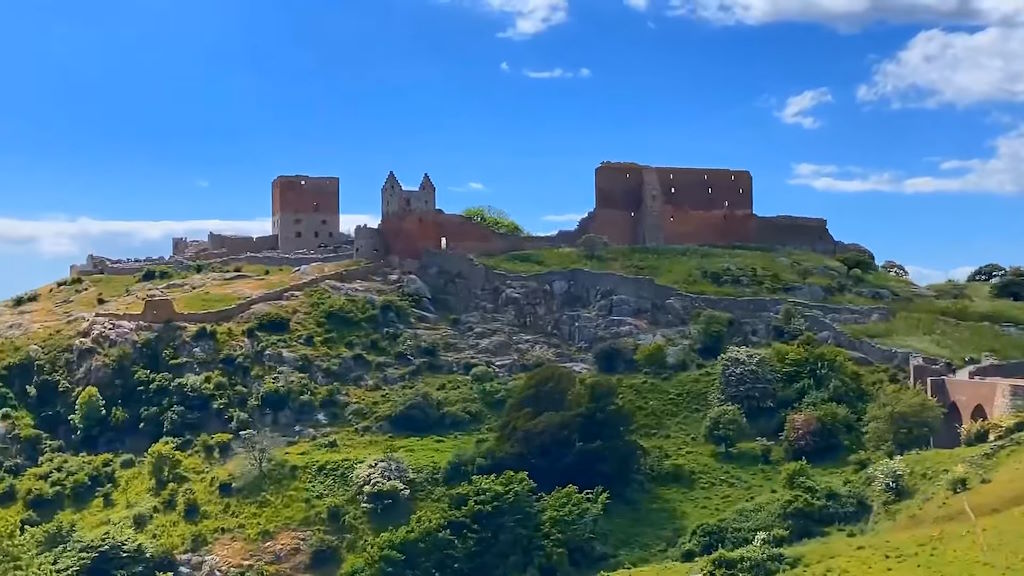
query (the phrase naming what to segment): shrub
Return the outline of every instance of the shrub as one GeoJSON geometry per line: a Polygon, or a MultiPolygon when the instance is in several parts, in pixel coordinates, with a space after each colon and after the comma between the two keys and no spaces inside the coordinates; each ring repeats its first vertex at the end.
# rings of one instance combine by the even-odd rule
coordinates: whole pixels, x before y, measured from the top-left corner
{"type": "Polygon", "coordinates": [[[897,278],[904,279],[909,279],[909,273],[904,266],[891,260],[887,260],[881,265],[881,269],[888,274],[897,278]]]}
{"type": "Polygon", "coordinates": [[[633,349],[627,344],[620,341],[610,341],[595,346],[593,353],[593,357],[598,371],[608,374],[612,374],[624,372],[632,369],[635,361],[635,357],[633,349]]]}
{"type": "Polygon", "coordinates": [[[409,484],[412,477],[411,471],[406,463],[396,455],[388,454],[383,457],[366,462],[355,470],[353,474],[353,482],[357,497],[364,509],[380,512],[405,500],[410,494],[409,484]]]}
{"type": "MultiPolygon", "coordinates": [[[[783,550],[755,540],[753,544],[734,550],[720,550],[703,560],[701,564],[701,576],[774,576],[792,568],[793,562],[783,550]]],[[[764,535],[763,539],[767,539],[768,534],[762,531],[764,535]]]]}
{"type": "Polygon", "coordinates": [[[877,266],[873,255],[865,249],[853,249],[836,257],[836,260],[846,267],[848,274],[855,270],[859,270],[863,273],[869,273],[877,270],[877,266]]]}
{"type": "Polygon", "coordinates": [[[748,433],[748,424],[741,409],[734,404],[724,404],[713,407],[708,413],[703,426],[703,434],[705,439],[713,445],[720,446],[724,451],[734,447],[742,437],[748,433]]]}
{"type": "Polygon", "coordinates": [[[279,310],[268,310],[258,315],[255,319],[252,325],[253,329],[259,332],[274,334],[282,334],[289,331],[291,318],[279,310]]]}
{"type": "Polygon", "coordinates": [[[517,223],[504,211],[491,206],[477,206],[465,209],[462,213],[463,216],[474,222],[482,225],[497,233],[517,236],[521,236],[525,234],[525,229],[517,223]]]}
{"type": "Polygon", "coordinates": [[[131,515],[131,521],[132,525],[137,531],[141,531],[148,526],[152,518],[152,514],[147,508],[140,508],[133,511],[131,515]]]}
{"type": "Polygon", "coordinates": [[[966,284],[952,280],[949,280],[945,282],[931,286],[930,288],[936,295],[939,299],[952,300],[963,300],[970,299],[970,295],[967,290],[968,286],[966,284]]]}
{"type": "Polygon", "coordinates": [[[989,442],[991,429],[990,422],[986,420],[969,421],[959,428],[961,443],[965,446],[973,446],[989,442]]]}
{"type": "Polygon", "coordinates": [[[198,520],[201,511],[198,496],[195,490],[191,486],[187,486],[179,492],[178,500],[182,517],[188,521],[193,522],[198,520]]]}
{"type": "Polygon", "coordinates": [[[139,274],[138,279],[139,282],[149,282],[160,279],[160,280],[172,278],[174,275],[174,270],[168,267],[162,266],[157,266],[155,267],[147,267],[139,274]]]}
{"type": "Polygon", "coordinates": [[[903,386],[890,385],[880,390],[875,399],[868,408],[866,415],[865,440],[869,448],[879,451],[890,451],[901,453],[928,445],[930,439],[940,426],[944,410],[933,400],[919,390],[903,386]]]}
{"type": "Polygon", "coordinates": [[[341,563],[342,555],[342,544],[337,538],[325,535],[321,533],[316,533],[308,544],[309,554],[308,568],[315,571],[333,567],[341,563]]]}
{"type": "Polygon", "coordinates": [[[990,263],[977,268],[968,275],[967,282],[990,282],[1004,277],[1007,273],[1007,269],[996,263],[990,263]]]}
{"type": "Polygon", "coordinates": [[[694,345],[695,351],[704,358],[713,358],[718,356],[725,347],[728,341],[728,333],[733,320],[731,315],[717,311],[705,310],[696,316],[691,326],[691,335],[694,345]]]}
{"type": "Polygon", "coordinates": [[[485,366],[476,366],[470,371],[469,376],[472,382],[476,384],[482,384],[490,382],[495,379],[495,374],[491,369],[485,366]]]}
{"type": "Polygon", "coordinates": [[[117,464],[119,469],[125,470],[133,468],[136,464],[136,457],[131,454],[122,454],[118,459],[117,464]]]}
{"type": "Polygon", "coordinates": [[[0,476],[0,506],[5,506],[15,501],[17,497],[17,487],[15,481],[12,479],[4,476],[0,476]]]}
{"type": "Polygon", "coordinates": [[[11,307],[17,308],[29,303],[37,302],[40,296],[37,291],[30,291],[14,296],[10,301],[11,307]]]}
{"type": "Polygon", "coordinates": [[[789,457],[795,459],[807,459],[812,461],[834,457],[848,449],[855,448],[857,443],[858,424],[855,417],[846,407],[833,403],[825,403],[802,410],[790,413],[786,418],[783,435],[784,446],[789,457]]]}
{"type": "Polygon", "coordinates": [[[603,255],[609,246],[608,240],[603,236],[592,234],[586,234],[579,240],[577,245],[587,258],[593,259],[603,255]]]}
{"type": "Polygon", "coordinates": [[[722,397],[728,402],[738,405],[745,413],[749,414],[760,409],[773,406],[775,395],[775,376],[767,357],[760,351],[745,347],[729,347],[720,357],[720,373],[719,380],[722,397]]]}
{"type": "Polygon", "coordinates": [[[175,443],[169,439],[164,439],[152,445],[147,451],[146,456],[150,475],[156,488],[160,490],[178,479],[184,459],[181,453],[175,450],[175,443]]]}
{"type": "Polygon", "coordinates": [[[638,364],[642,367],[656,370],[660,370],[667,367],[667,351],[665,345],[660,342],[652,342],[642,346],[637,351],[635,357],[638,364]]]}
{"type": "Polygon", "coordinates": [[[999,280],[992,285],[990,290],[992,297],[1011,300],[1015,302],[1019,302],[1024,301],[1024,277],[1012,277],[1008,276],[999,280]]]}
{"type": "Polygon", "coordinates": [[[902,500],[908,493],[907,478],[910,472],[900,455],[893,458],[882,460],[868,469],[868,473],[872,487],[881,500],[886,504],[902,500]]]}
{"type": "Polygon", "coordinates": [[[969,486],[969,476],[966,469],[963,465],[959,465],[949,472],[946,477],[944,483],[947,490],[954,494],[958,494],[967,490],[969,486]]]}

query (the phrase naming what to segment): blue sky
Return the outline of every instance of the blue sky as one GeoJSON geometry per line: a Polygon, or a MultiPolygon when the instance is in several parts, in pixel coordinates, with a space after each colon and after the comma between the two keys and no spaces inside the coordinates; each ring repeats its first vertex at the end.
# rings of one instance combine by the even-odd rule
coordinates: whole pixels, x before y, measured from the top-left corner
{"type": "Polygon", "coordinates": [[[106,0],[102,2],[38,1],[0,3],[0,79],[0,266],[0,298],[55,280],[89,252],[115,256],[166,255],[172,234],[203,235],[207,229],[255,233],[269,230],[270,182],[278,174],[336,175],[341,178],[344,224],[377,220],[381,185],[389,169],[410,186],[428,171],[439,189],[438,202],[447,212],[482,203],[504,208],[535,233],[568,227],[593,204],[593,169],[604,159],[663,165],[742,168],[753,171],[756,212],[826,217],[836,238],[867,245],[881,258],[904,262],[920,282],[938,280],[984,262],[1020,263],[1024,231],[1024,0],[303,0],[106,0]]]}

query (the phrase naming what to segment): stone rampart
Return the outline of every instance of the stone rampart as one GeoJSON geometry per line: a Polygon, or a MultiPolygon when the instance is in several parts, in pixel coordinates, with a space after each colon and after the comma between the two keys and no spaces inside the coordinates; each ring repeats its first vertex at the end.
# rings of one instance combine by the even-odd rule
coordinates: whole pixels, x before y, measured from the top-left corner
{"type": "Polygon", "coordinates": [[[168,298],[147,299],[144,303],[142,313],[97,312],[95,316],[117,320],[158,324],[171,322],[188,323],[216,323],[229,321],[259,304],[279,300],[287,293],[301,291],[330,280],[339,281],[349,281],[364,280],[381,271],[383,264],[368,264],[361,267],[327,273],[260,294],[225,308],[200,312],[180,312],[175,309],[173,301],[168,298]]]}

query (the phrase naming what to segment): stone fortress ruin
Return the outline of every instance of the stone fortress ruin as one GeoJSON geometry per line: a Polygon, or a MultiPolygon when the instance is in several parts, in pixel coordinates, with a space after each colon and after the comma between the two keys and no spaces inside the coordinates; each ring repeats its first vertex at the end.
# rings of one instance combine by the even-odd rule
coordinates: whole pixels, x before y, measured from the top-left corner
{"type": "Polygon", "coordinates": [[[378,262],[386,259],[417,260],[431,250],[445,250],[471,255],[491,255],[513,251],[574,245],[585,235],[603,236],[611,245],[761,245],[803,249],[833,255],[846,247],[831,236],[824,219],[789,216],[760,216],[754,213],[753,177],[749,171],[725,169],[656,167],[626,162],[602,162],[595,170],[595,207],[572,229],[545,236],[500,234],[461,215],[447,213],[437,207],[436,188],[429,175],[424,174],[418,187],[407,190],[392,171],[388,174],[380,191],[381,217],[378,227],[358,226],[351,237],[340,230],[340,187],[339,178],[303,175],[278,176],[271,184],[271,234],[253,237],[221,234],[211,231],[205,240],[173,238],[171,256],[124,261],[90,255],[84,264],[72,266],[72,275],[101,273],[130,274],[152,264],[186,265],[196,261],[211,262],[298,265],[315,261],[334,261],[352,258],[378,262]]]}

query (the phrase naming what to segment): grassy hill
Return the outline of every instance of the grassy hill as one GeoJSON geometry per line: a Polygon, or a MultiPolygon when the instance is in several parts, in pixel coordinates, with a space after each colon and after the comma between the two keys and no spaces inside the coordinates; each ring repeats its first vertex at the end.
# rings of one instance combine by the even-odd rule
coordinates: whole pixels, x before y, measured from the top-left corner
{"type": "MultiPolygon", "coordinates": [[[[521,573],[495,562],[518,558],[543,558],[551,574],[690,575],[708,559],[691,557],[702,527],[730,532],[748,544],[763,528],[787,526],[799,514],[814,531],[779,536],[778,549],[790,557],[795,574],[1005,574],[1024,566],[1010,541],[1024,526],[1019,515],[1024,493],[1015,480],[1024,464],[1020,435],[953,451],[909,450],[907,492],[901,502],[882,507],[865,470],[890,455],[870,431],[880,405],[906,401],[912,391],[890,392],[906,376],[885,368],[856,366],[839,351],[804,340],[777,343],[762,351],[774,379],[772,404],[746,410],[748,427],[727,451],[705,439],[705,422],[723,402],[720,358],[699,352],[700,329],[670,345],[686,349],[685,362],[670,365],[651,347],[627,352],[633,364],[616,374],[584,375],[560,405],[556,382],[486,369],[486,354],[473,364],[448,366],[445,344],[415,310],[424,305],[384,278],[349,291],[317,288],[217,326],[169,326],[136,334],[82,332],[75,314],[96,309],[133,309],[154,289],[175,299],[178,309],[207,310],[301,279],[289,269],[247,269],[154,277],[99,277],[42,287],[30,301],[3,306],[2,317],[33,325],[0,339],[0,574],[86,574],[125,563],[148,575],[214,559],[222,570],[250,574],[427,574],[384,568],[400,557],[421,568],[475,566],[479,573],[521,573]],[[560,445],[560,431],[581,421],[574,438],[617,430],[617,409],[631,416],[628,437],[643,449],[643,462],[591,517],[596,495],[525,487],[500,472],[526,469],[543,472],[556,461],[514,457],[508,442],[539,437],[531,450],[560,445]],[[394,506],[367,507],[360,470],[386,456],[412,470],[394,506]],[[843,439],[813,455],[808,469],[794,465],[794,442],[780,437],[790,417],[808,415],[838,426],[821,438],[843,439]],[[951,474],[968,478],[968,491],[954,494],[945,487],[951,474]],[[259,430],[260,443],[246,445],[247,430],[259,430]],[[527,393],[535,385],[549,387],[531,401],[527,393]]],[[[690,292],[734,296],[792,294],[801,287],[816,286],[825,301],[890,305],[896,313],[892,322],[846,328],[854,334],[955,359],[985,353],[1024,358],[1024,339],[1004,326],[1024,320],[1024,304],[993,300],[982,286],[924,291],[881,272],[850,274],[836,260],[799,252],[681,248],[677,249],[614,249],[595,259],[571,249],[518,253],[485,260],[496,268],[525,273],[579,266],[648,276],[690,292]]],[[[602,448],[577,456],[596,473],[615,474],[616,465],[601,461],[602,448]]],[[[613,433],[594,445],[607,447],[620,440],[613,433]]],[[[459,318],[441,318],[437,323],[459,327],[459,318]]]]}

